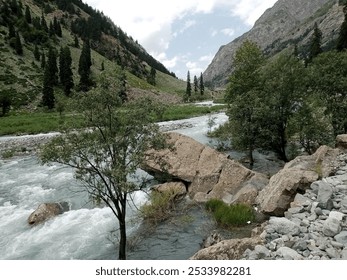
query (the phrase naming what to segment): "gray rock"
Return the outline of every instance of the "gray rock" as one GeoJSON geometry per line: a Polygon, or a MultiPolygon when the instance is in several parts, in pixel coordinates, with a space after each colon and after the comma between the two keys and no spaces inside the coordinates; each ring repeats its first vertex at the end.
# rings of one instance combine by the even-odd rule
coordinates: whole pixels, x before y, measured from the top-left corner
{"type": "Polygon", "coordinates": [[[332,239],[331,244],[332,246],[336,248],[340,249],[344,248],[344,244],[340,243],[341,242],[333,241],[332,239]]]}
{"type": "Polygon", "coordinates": [[[347,197],[346,197],[341,201],[340,206],[342,209],[347,209],[347,197]]]}
{"type": "Polygon", "coordinates": [[[301,260],[304,258],[301,255],[294,250],[290,248],[286,247],[281,247],[276,251],[276,255],[282,257],[286,260],[301,260]]]}
{"type": "Polygon", "coordinates": [[[342,213],[337,211],[331,211],[329,214],[329,218],[334,218],[341,222],[342,221],[344,216],[346,215],[342,213]]]}
{"type": "Polygon", "coordinates": [[[319,181],[315,182],[311,185],[317,184],[318,188],[318,197],[317,195],[318,206],[325,209],[332,209],[332,202],[331,198],[333,193],[333,190],[330,184],[322,181],[319,181]]]}
{"type": "Polygon", "coordinates": [[[269,219],[269,224],[268,226],[269,228],[274,230],[279,233],[285,235],[289,234],[292,235],[298,235],[300,232],[300,228],[298,225],[291,221],[286,218],[283,218],[271,217],[270,221],[269,219]]]}
{"type": "Polygon", "coordinates": [[[324,235],[329,237],[333,237],[339,233],[341,232],[341,230],[340,221],[334,218],[329,217],[329,218],[324,222],[322,231],[324,235]]]}
{"type": "Polygon", "coordinates": [[[340,257],[340,255],[336,249],[332,248],[328,248],[325,250],[328,255],[331,259],[339,259],[340,257]]]}
{"type": "Polygon", "coordinates": [[[303,251],[307,250],[307,243],[305,241],[301,240],[300,240],[296,242],[292,248],[293,249],[297,251],[303,251]]]}
{"type": "Polygon", "coordinates": [[[334,236],[334,238],[337,242],[346,246],[347,246],[347,231],[341,231],[340,233],[334,236]]]}
{"type": "Polygon", "coordinates": [[[269,257],[270,256],[270,252],[265,246],[261,245],[256,245],[254,249],[254,250],[253,254],[254,253],[256,257],[256,259],[265,259],[269,257]]]}
{"type": "Polygon", "coordinates": [[[343,260],[347,260],[347,248],[345,248],[341,253],[341,259],[343,260]]]}

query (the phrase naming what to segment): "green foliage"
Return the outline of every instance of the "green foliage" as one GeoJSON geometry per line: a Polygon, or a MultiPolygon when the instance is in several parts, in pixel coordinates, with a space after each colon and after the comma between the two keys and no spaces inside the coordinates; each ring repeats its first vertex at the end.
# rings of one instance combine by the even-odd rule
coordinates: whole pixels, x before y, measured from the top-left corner
{"type": "Polygon", "coordinates": [[[72,61],[70,49],[67,45],[66,47],[60,49],[59,64],[59,72],[60,82],[64,88],[64,92],[66,96],[70,96],[71,92],[71,88],[72,89],[74,85],[72,67],[72,61]]]}
{"type": "Polygon", "coordinates": [[[235,204],[230,206],[226,204],[222,201],[217,199],[210,199],[206,204],[206,209],[211,212],[212,212],[217,222],[221,225],[225,227],[246,225],[248,222],[252,222],[255,220],[255,216],[253,210],[250,205],[242,204],[235,204]]]}
{"type": "Polygon", "coordinates": [[[84,118],[84,126],[92,128],[78,132],[70,131],[63,135],[54,139],[42,150],[41,157],[42,163],[57,162],[74,167],[77,179],[82,181],[91,198],[95,201],[102,201],[110,208],[119,221],[120,235],[119,258],[126,259],[126,210],[127,198],[129,194],[144,187],[144,184],[137,184],[128,178],[135,176],[135,172],[141,165],[146,157],[153,157],[145,153],[149,150],[166,147],[165,136],[159,132],[159,126],[155,124],[152,115],[154,108],[150,101],[142,101],[126,105],[122,104],[119,94],[123,83],[115,76],[105,71],[100,74],[100,80],[97,87],[92,90],[87,94],[81,94],[78,99],[79,107],[84,118]]]}
{"type": "Polygon", "coordinates": [[[149,196],[149,202],[143,205],[140,209],[140,216],[151,223],[156,224],[166,219],[171,216],[171,212],[175,209],[175,198],[177,197],[177,193],[174,191],[163,191],[165,192],[152,191],[149,196]]]}
{"type": "Polygon", "coordinates": [[[6,115],[10,110],[11,104],[12,104],[12,100],[10,91],[3,90],[1,91],[0,92],[0,109],[1,107],[0,113],[0,117],[2,117],[6,115]]]}
{"type": "Polygon", "coordinates": [[[316,22],[314,26],[314,31],[312,36],[311,39],[310,45],[309,52],[308,62],[312,62],[312,59],[322,53],[321,43],[322,39],[322,33],[318,27],[318,25],[316,22]]]}
{"type": "Polygon", "coordinates": [[[184,96],[184,100],[185,102],[189,102],[191,98],[191,94],[192,90],[191,85],[190,73],[188,70],[187,76],[186,87],[186,91],[184,96]]]}
{"type": "Polygon", "coordinates": [[[80,55],[78,72],[80,75],[80,79],[79,86],[80,90],[84,91],[88,91],[89,87],[91,86],[91,82],[90,75],[91,71],[90,68],[92,64],[91,57],[91,53],[90,44],[88,40],[84,42],[82,49],[81,55],[80,55]]]}

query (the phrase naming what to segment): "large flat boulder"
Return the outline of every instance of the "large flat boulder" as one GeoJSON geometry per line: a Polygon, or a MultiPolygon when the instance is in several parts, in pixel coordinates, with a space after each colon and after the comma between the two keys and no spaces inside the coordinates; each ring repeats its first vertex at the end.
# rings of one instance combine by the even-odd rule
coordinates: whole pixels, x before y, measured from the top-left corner
{"type": "Polygon", "coordinates": [[[187,183],[189,196],[197,201],[206,201],[211,198],[223,199],[226,203],[242,202],[253,204],[258,191],[262,189],[268,182],[266,175],[249,170],[236,161],[228,158],[228,156],[200,143],[189,137],[178,133],[168,133],[168,142],[172,145],[172,149],[166,149],[159,151],[149,151],[151,155],[142,167],[146,171],[156,177],[179,180],[187,183]],[[152,160],[153,157],[162,159],[160,164],[157,160],[152,160]]]}
{"type": "Polygon", "coordinates": [[[259,205],[262,212],[270,215],[283,216],[284,212],[290,207],[290,203],[294,200],[296,194],[303,192],[315,181],[316,181],[320,178],[327,177],[333,173],[337,164],[337,157],[342,151],[325,146],[321,146],[316,152],[315,154],[308,156],[300,156],[285,165],[284,168],[270,178],[268,185],[260,191],[256,200],[259,205]]]}

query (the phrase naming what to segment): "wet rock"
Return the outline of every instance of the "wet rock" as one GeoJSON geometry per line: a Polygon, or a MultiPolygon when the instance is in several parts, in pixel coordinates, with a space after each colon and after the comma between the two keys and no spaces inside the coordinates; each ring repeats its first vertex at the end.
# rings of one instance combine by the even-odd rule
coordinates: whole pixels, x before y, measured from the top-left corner
{"type": "Polygon", "coordinates": [[[69,210],[69,204],[66,202],[61,202],[59,203],[46,203],[40,204],[36,210],[29,216],[27,222],[31,225],[36,225],[44,222],[64,212],[69,210]]]}

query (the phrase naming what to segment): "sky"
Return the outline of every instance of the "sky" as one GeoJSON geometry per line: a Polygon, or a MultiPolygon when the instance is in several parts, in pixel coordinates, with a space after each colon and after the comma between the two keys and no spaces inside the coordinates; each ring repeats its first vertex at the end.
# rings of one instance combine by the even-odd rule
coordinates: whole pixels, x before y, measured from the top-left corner
{"type": "Polygon", "coordinates": [[[227,44],[251,29],[255,22],[263,13],[266,9],[272,7],[277,0],[124,0],[82,0],[86,3],[111,18],[114,23],[145,48],[147,52],[162,63],[179,78],[186,80],[188,71],[192,80],[194,74],[198,77],[204,72],[221,46],[227,44]]]}

